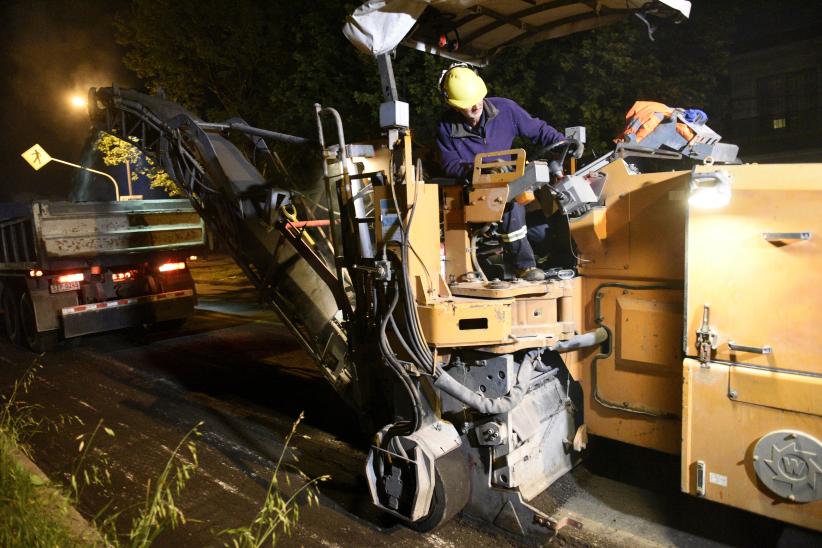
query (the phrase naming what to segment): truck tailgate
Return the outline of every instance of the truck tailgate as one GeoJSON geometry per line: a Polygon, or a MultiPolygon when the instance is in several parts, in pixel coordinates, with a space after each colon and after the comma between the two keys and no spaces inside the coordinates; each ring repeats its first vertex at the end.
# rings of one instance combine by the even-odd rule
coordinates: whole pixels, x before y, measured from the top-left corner
{"type": "Polygon", "coordinates": [[[166,199],[114,202],[90,202],[84,203],[40,201],[33,204],[35,230],[39,243],[47,258],[85,257],[140,252],[179,249],[204,245],[204,224],[188,200],[166,199]]]}

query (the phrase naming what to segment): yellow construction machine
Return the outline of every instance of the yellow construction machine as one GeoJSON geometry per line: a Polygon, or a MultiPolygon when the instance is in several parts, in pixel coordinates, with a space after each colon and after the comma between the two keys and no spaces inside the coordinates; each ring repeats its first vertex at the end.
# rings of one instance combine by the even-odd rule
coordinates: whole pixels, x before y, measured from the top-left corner
{"type": "MultiPolygon", "coordinates": [[[[335,109],[315,105],[325,185],[316,196],[281,189],[257,164],[274,159],[265,140],[304,142],[308,140],[250,127],[240,120],[210,124],[164,100],[117,88],[92,89],[90,113],[96,128],[135,139],[144,151],[157,157],[317,363],[320,370],[374,434],[365,469],[374,504],[420,530],[431,530],[460,512],[522,535],[545,533],[576,522],[566,516],[548,516],[528,503],[575,465],[590,433],[681,456],[682,491],[822,531],[822,360],[815,342],[819,327],[812,272],[822,265],[816,243],[816,203],[822,204],[822,165],[742,165],[735,146],[724,143],[704,124],[687,121],[674,112],[639,142],[630,140],[579,170],[514,150],[477,157],[469,186],[447,186],[425,180],[413,152],[407,105],[398,99],[389,54],[400,44],[463,61],[481,63],[499,48],[588,29],[636,12],[643,18],[688,15],[690,4],[681,0],[572,2],[556,1],[392,1],[367,2],[351,15],[344,32],[359,48],[375,55],[385,94],[379,121],[386,139],[382,146],[346,144],[342,120],[335,109]],[[485,252],[507,202],[529,191],[539,197],[552,236],[544,282],[513,279],[485,252]],[[461,42],[458,51],[439,35],[444,20],[461,42]],[[226,135],[248,135],[251,160],[226,135]],[[326,143],[325,126],[331,124],[334,144],[326,143]]],[[[583,130],[576,128],[557,147],[562,158],[581,154],[583,130]]]]}

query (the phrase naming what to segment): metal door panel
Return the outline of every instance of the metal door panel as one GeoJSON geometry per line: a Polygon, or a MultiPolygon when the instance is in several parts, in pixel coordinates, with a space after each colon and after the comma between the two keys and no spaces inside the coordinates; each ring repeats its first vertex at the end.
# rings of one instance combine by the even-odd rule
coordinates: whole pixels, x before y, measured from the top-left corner
{"type": "MultiPolygon", "coordinates": [[[[732,175],[732,194],[730,204],[714,211],[690,208],[688,217],[686,279],[686,351],[689,356],[697,356],[696,333],[703,321],[703,309],[706,304],[710,306],[710,325],[718,335],[713,359],[782,369],[812,372],[822,372],[822,359],[817,341],[822,327],[822,293],[817,282],[822,266],[822,164],[799,165],[769,165],[721,166],[732,175]]],[[[717,168],[704,166],[699,171],[709,171],[717,168]]]]}

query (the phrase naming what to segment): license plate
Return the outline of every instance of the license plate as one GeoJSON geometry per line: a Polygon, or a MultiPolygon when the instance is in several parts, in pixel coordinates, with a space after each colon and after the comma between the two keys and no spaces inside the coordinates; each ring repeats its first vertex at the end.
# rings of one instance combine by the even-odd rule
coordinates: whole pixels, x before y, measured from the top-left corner
{"type": "Polygon", "coordinates": [[[50,284],[50,292],[55,293],[79,290],[80,288],[80,282],[66,282],[64,283],[50,284]]]}

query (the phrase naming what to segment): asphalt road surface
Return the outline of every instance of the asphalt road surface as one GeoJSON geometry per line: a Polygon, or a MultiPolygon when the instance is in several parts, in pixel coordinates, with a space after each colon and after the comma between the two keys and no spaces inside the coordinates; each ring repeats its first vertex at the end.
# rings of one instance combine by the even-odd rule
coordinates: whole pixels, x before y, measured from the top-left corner
{"type": "MultiPolygon", "coordinates": [[[[35,361],[41,365],[25,400],[39,406],[37,415],[60,424],[60,418],[79,417],[83,425],[71,420],[30,439],[34,460],[52,479],[66,481],[78,458],[78,435],[90,432],[100,419],[116,436],[97,435],[87,465],[106,458],[111,485],[84,490],[79,508],[85,515],[120,512],[115,522],[121,532],[127,531],[136,509],[145,499],[146,482],[156,480],[175,446],[192,427],[202,422],[196,444],[200,464],[178,500],[188,523],[159,537],[158,546],[220,546],[229,540],[220,531],[250,524],[265,497],[272,469],[284,448],[284,438],[298,414],[306,413],[293,442],[299,466],[308,476],[331,475],[331,480],[321,484],[320,506],[302,508],[298,525],[278,542],[283,546],[507,546],[547,543],[547,539],[520,540],[476,523],[455,520],[433,533],[419,534],[373,509],[363,475],[367,441],[357,430],[356,419],[314,369],[312,363],[272,313],[257,304],[257,296],[230,260],[218,255],[193,264],[200,302],[196,315],[174,333],[124,331],[91,336],[41,356],[0,341],[0,389],[4,395],[35,361]]],[[[767,519],[680,494],[678,486],[678,458],[594,438],[586,461],[535,500],[535,505],[559,516],[570,515],[584,523],[581,531],[564,529],[551,545],[636,546],[769,546],[822,545],[821,536],[767,519]]]]}

